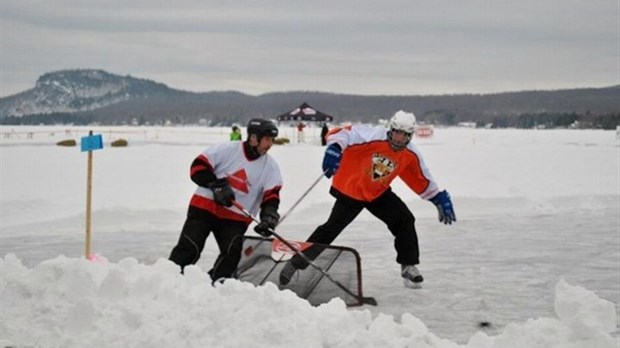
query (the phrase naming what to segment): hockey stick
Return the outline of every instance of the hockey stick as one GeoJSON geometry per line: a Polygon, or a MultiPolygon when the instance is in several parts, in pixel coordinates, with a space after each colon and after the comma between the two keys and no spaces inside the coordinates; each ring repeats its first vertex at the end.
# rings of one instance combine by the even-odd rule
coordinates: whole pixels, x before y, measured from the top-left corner
{"type": "Polygon", "coordinates": [[[323,177],[324,175],[324,171],[313,183],[301,196],[288,210],[280,219],[278,223],[278,225],[282,223],[282,221],[286,219],[286,218],[296,207],[309,193],[320,181],[323,177]]]}
{"type": "MultiPolygon", "coordinates": [[[[307,257],[306,255],[277,233],[272,229],[268,230],[279,240],[311,266],[320,272],[324,276],[341,289],[349,295],[358,300],[362,304],[366,304],[370,305],[377,306],[377,302],[375,298],[369,297],[358,296],[335,279],[333,278],[324,270],[307,257]]],[[[256,223],[261,223],[254,216],[239,203],[237,201],[233,201],[233,205],[256,223]]]]}

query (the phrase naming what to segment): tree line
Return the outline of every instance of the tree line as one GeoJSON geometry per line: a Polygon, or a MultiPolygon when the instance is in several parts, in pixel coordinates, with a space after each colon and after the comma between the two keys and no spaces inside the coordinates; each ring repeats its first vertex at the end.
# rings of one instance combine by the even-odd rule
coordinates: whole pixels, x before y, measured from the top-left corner
{"type": "Polygon", "coordinates": [[[388,119],[398,110],[414,112],[419,122],[447,126],[452,126],[462,122],[475,122],[478,126],[527,128],[542,127],[573,127],[615,129],[620,123],[620,86],[602,88],[590,88],[550,91],[532,91],[489,94],[434,95],[426,96],[365,96],[303,91],[274,93],[252,96],[237,92],[218,92],[198,93],[175,91],[160,91],[156,94],[137,97],[93,110],[67,113],[63,112],[26,115],[19,117],[7,116],[0,119],[1,124],[82,124],[125,125],[204,124],[214,126],[228,126],[234,124],[245,124],[249,119],[257,117],[272,119],[297,107],[306,102],[316,109],[333,116],[336,123],[377,123],[381,119],[388,119]]]}
{"type": "MultiPolygon", "coordinates": [[[[434,111],[421,115],[417,115],[417,119],[419,123],[431,124],[441,126],[455,126],[462,122],[476,122],[477,127],[500,128],[577,128],[614,129],[620,124],[620,113],[613,113],[598,115],[590,113],[560,112],[527,113],[515,115],[480,115],[473,121],[473,117],[468,113],[462,113],[446,111],[442,112],[434,111]]],[[[85,125],[99,124],[107,125],[177,125],[198,124],[214,126],[230,126],[234,124],[245,124],[239,118],[220,116],[216,116],[207,120],[203,118],[204,122],[192,122],[180,117],[175,117],[155,119],[119,119],[112,121],[95,117],[91,114],[61,113],[53,113],[49,114],[39,114],[17,117],[11,116],[0,120],[1,125],[56,125],[60,124],[85,125]]],[[[377,123],[379,118],[364,121],[364,123],[377,123]]],[[[348,120],[352,122],[363,122],[359,120],[348,120]]]]}

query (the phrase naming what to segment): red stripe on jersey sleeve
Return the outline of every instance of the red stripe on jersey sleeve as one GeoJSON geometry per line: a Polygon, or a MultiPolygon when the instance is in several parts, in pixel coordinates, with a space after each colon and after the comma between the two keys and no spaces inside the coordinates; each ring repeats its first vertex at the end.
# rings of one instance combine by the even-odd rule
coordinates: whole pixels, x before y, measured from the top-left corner
{"type": "Polygon", "coordinates": [[[263,197],[263,202],[273,199],[278,199],[279,201],[279,191],[281,190],[281,186],[277,186],[273,188],[264,192],[263,197]]]}

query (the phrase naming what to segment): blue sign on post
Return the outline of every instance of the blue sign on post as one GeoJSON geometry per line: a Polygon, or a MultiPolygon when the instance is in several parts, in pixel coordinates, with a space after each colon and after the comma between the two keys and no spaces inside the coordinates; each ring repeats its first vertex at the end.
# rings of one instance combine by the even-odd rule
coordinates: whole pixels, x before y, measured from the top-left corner
{"type": "Polygon", "coordinates": [[[98,135],[92,135],[86,136],[81,138],[81,150],[82,152],[102,149],[103,147],[103,140],[101,134],[96,134],[98,135]]]}

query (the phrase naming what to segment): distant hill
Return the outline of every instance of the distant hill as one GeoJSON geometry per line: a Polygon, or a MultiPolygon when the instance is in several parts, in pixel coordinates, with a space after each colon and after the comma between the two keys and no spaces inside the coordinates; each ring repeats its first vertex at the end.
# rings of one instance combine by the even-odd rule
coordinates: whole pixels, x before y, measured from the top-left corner
{"type": "Polygon", "coordinates": [[[213,125],[229,125],[233,123],[244,123],[252,117],[273,118],[305,102],[320,110],[336,117],[336,122],[354,122],[375,123],[379,119],[389,118],[394,112],[401,109],[414,112],[420,122],[449,125],[467,121],[504,127],[565,126],[576,122],[589,127],[613,128],[620,123],[620,86],[544,91],[527,91],[486,94],[431,95],[425,96],[368,96],[302,91],[274,93],[252,96],[233,91],[198,93],[172,89],[163,84],[149,80],[112,74],[102,70],[82,69],[51,72],[41,76],[33,89],[0,99],[0,123],[9,124],[67,123],[80,124],[96,123],[105,124],[188,124],[205,123],[213,125]]]}
{"type": "Polygon", "coordinates": [[[110,105],[137,99],[163,96],[178,93],[165,85],[148,80],[134,78],[129,76],[121,76],[108,73],[102,70],[66,70],[43,74],[37,81],[34,88],[15,95],[0,99],[0,117],[29,115],[34,114],[48,114],[58,112],[74,112],[94,110],[110,105]]]}

